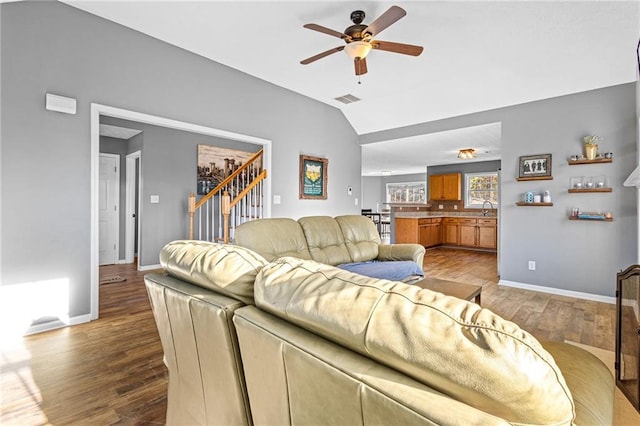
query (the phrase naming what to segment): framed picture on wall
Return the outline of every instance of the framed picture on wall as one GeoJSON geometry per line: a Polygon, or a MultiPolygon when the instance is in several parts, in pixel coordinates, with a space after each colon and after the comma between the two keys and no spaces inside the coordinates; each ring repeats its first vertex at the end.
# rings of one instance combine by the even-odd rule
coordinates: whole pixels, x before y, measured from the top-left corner
{"type": "Polygon", "coordinates": [[[521,156],[519,159],[519,176],[517,180],[548,180],[552,179],[552,154],[540,154],[538,155],[521,156]]]}
{"type": "Polygon", "coordinates": [[[327,199],[328,167],[328,159],[304,155],[300,155],[299,164],[299,199],[318,199],[323,200],[327,199]]]}
{"type": "MultiPolygon", "coordinates": [[[[255,153],[228,148],[210,145],[199,144],[197,147],[197,195],[206,195],[220,184],[230,175],[249,160],[255,153]]],[[[257,164],[257,168],[261,168],[261,158],[257,164]]]]}

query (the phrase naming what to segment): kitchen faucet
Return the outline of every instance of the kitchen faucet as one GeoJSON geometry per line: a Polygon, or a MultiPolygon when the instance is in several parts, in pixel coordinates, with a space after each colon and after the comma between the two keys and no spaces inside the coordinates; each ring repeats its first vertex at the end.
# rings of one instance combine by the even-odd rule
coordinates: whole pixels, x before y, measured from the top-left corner
{"type": "Polygon", "coordinates": [[[486,199],[483,203],[482,208],[482,212],[483,216],[487,216],[489,212],[489,210],[485,208],[485,207],[487,203],[489,204],[491,209],[493,210],[494,208],[494,206],[491,201],[487,200],[486,199]]]}

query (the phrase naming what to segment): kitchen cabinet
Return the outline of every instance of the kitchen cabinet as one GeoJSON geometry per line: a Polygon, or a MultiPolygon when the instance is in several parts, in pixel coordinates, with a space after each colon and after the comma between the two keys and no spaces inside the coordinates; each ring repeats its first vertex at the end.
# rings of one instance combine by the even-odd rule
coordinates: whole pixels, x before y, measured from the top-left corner
{"type": "Polygon", "coordinates": [[[465,218],[461,218],[458,220],[459,236],[459,245],[463,246],[472,247],[477,247],[477,219],[465,218]]]}
{"type": "Polygon", "coordinates": [[[491,218],[478,218],[478,229],[477,246],[480,248],[493,249],[497,249],[497,219],[491,218]]]}
{"type": "Polygon", "coordinates": [[[431,175],[429,178],[429,198],[432,200],[450,200],[457,201],[461,200],[461,173],[454,173],[450,174],[431,175]]]}
{"type": "Polygon", "coordinates": [[[442,244],[442,237],[441,226],[442,218],[432,218],[430,219],[420,219],[419,224],[419,237],[420,235],[419,243],[425,247],[433,247],[442,244]]]}
{"type": "Polygon", "coordinates": [[[443,244],[452,245],[459,245],[459,240],[458,219],[456,218],[448,217],[442,219],[442,236],[443,244]]]}
{"type": "Polygon", "coordinates": [[[414,243],[423,245],[425,247],[433,247],[442,244],[441,222],[442,218],[395,218],[395,243],[414,243]]]}
{"type": "Polygon", "coordinates": [[[497,249],[497,219],[493,218],[460,218],[458,221],[459,245],[465,247],[481,248],[494,250],[497,249]]]}
{"type": "Polygon", "coordinates": [[[472,248],[479,248],[491,250],[497,250],[497,218],[485,218],[440,217],[436,218],[395,218],[395,243],[415,243],[420,244],[427,248],[444,244],[454,246],[472,248]]]}

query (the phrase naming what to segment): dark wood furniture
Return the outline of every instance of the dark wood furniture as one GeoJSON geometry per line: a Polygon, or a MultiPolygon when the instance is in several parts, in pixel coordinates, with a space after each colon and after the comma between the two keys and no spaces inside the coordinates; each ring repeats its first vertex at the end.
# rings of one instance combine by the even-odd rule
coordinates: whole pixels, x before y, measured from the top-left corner
{"type": "Polygon", "coordinates": [[[640,411],[640,265],[633,265],[617,274],[616,301],[616,332],[615,373],[616,384],[636,410],[640,411]]]}

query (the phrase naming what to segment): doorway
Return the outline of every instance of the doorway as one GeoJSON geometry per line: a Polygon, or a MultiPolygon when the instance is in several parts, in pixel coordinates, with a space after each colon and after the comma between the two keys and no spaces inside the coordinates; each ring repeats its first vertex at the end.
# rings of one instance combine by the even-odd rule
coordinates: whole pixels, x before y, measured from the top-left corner
{"type": "MultiPolygon", "coordinates": [[[[91,261],[90,269],[91,279],[91,308],[90,317],[93,321],[99,317],[99,183],[99,171],[100,117],[104,116],[116,118],[180,130],[198,134],[257,145],[261,145],[263,149],[263,165],[267,170],[271,169],[271,140],[241,134],[171,119],[103,105],[92,103],[91,108],[91,229],[90,233],[91,261]]],[[[271,217],[271,179],[267,179],[264,184],[264,217],[271,217]]],[[[143,241],[138,240],[138,254],[140,255],[144,249],[143,241]]],[[[140,224],[142,211],[137,210],[136,217],[140,224]]],[[[141,200],[142,193],[138,196],[141,200]]],[[[142,270],[139,265],[137,270],[142,270]]]]}
{"type": "Polygon", "coordinates": [[[125,226],[125,257],[124,262],[128,264],[133,263],[138,251],[138,246],[139,236],[138,232],[139,226],[139,207],[140,193],[139,189],[140,175],[140,167],[141,151],[136,151],[126,156],[126,165],[125,226]]]}

